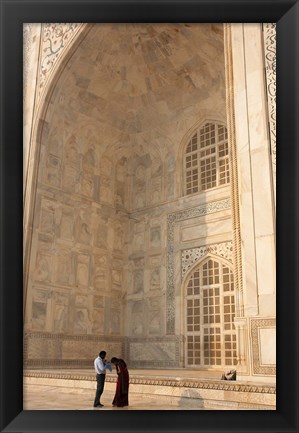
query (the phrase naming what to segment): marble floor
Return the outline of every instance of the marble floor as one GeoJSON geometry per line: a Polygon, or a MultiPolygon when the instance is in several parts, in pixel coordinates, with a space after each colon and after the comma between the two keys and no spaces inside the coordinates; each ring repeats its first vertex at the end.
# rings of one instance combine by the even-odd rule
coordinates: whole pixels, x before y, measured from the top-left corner
{"type": "Polygon", "coordinates": [[[122,408],[112,407],[111,403],[113,399],[114,393],[108,390],[104,390],[101,400],[105,407],[100,408],[94,408],[93,403],[95,391],[87,389],[72,388],[74,389],[45,385],[24,385],[24,391],[23,410],[94,410],[98,411],[109,410],[202,410],[206,409],[210,410],[217,409],[216,407],[200,407],[198,399],[183,398],[179,398],[164,396],[151,396],[135,393],[129,394],[129,406],[122,408]]]}
{"type": "Polygon", "coordinates": [[[179,369],[157,370],[144,370],[130,369],[129,407],[123,408],[111,407],[116,385],[116,371],[107,372],[104,392],[100,402],[104,403],[104,408],[93,408],[93,402],[96,388],[95,375],[93,369],[33,369],[24,371],[23,406],[24,410],[140,410],[220,410],[267,409],[274,410],[275,406],[276,389],[275,384],[269,385],[256,382],[253,384],[245,381],[229,383],[224,383],[220,380],[222,372],[213,370],[193,370],[179,369]],[[248,392],[238,388],[248,386],[248,392]]]}

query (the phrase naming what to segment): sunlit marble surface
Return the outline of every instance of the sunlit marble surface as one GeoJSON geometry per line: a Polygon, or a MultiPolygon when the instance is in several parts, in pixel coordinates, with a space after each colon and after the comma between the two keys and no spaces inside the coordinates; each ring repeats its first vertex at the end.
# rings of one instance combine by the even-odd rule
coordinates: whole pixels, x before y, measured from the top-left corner
{"type": "MultiPolygon", "coordinates": [[[[94,410],[98,411],[109,410],[201,410],[205,409],[199,401],[195,399],[180,398],[176,398],[164,396],[147,396],[135,393],[130,395],[129,400],[129,406],[122,408],[113,407],[112,402],[114,394],[113,391],[104,390],[101,401],[105,406],[101,408],[94,408],[93,403],[95,392],[91,390],[74,388],[74,389],[53,386],[41,385],[24,385],[24,399],[23,410],[94,410]]],[[[214,409],[209,406],[209,410],[214,409]]]]}
{"type": "Polygon", "coordinates": [[[129,407],[125,408],[113,408],[112,403],[116,385],[116,372],[107,373],[104,392],[101,401],[105,407],[96,409],[92,408],[96,385],[94,372],[90,370],[66,370],[54,369],[50,370],[24,370],[24,390],[23,394],[24,410],[175,410],[275,410],[275,385],[270,386],[256,382],[254,385],[244,381],[224,382],[220,380],[220,371],[166,370],[130,370],[129,407]]]}

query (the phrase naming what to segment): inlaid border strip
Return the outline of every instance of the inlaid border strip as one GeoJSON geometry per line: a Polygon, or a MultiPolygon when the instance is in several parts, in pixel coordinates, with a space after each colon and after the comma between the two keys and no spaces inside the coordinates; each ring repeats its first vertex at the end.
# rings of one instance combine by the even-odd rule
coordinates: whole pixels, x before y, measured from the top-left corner
{"type": "Polygon", "coordinates": [[[236,317],[244,317],[243,288],[242,254],[241,247],[240,209],[239,196],[238,173],[238,167],[236,141],[235,115],[234,84],[233,63],[232,40],[232,31],[231,24],[224,24],[224,38],[225,70],[226,90],[227,94],[226,101],[226,107],[228,123],[228,137],[230,161],[231,184],[232,214],[233,236],[233,247],[234,279],[236,302],[236,317]]]}
{"type": "MultiPolygon", "coordinates": [[[[152,376],[145,377],[137,376],[132,376],[131,372],[130,379],[130,384],[136,384],[158,386],[180,387],[202,389],[252,393],[271,394],[276,394],[276,385],[260,385],[237,383],[211,379],[202,380],[173,378],[171,379],[152,376]]],[[[26,377],[60,379],[94,381],[94,373],[86,374],[71,374],[61,373],[25,371],[24,372],[24,377],[26,377]]],[[[117,378],[108,374],[105,381],[115,383],[117,378]]]]}
{"type": "Polygon", "coordinates": [[[263,319],[251,319],[250,322],[252,346],[253,364],[253,373],[256,374],[267,375],[271,375],[276,376],[276,366],[267,366],[261,365],[260,361],[259,340],[259,329],[271,327],[272,328],[276,328],[276,318],[265,318],[263,319]]]}

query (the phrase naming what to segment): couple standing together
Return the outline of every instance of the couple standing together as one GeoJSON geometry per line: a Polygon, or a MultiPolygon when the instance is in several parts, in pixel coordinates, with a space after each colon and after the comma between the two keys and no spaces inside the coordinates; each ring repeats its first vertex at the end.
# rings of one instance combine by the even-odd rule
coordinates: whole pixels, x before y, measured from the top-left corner
{"type": "Polygon", "coordinates": [[[103,404],[101,404],[100,399],[104,389],[105,378],[106,372],[106,368],[112,371],[111,364],[115,365],[116,371],[118,376],[117,380],[116,389],[115,395],[112,404],[114,406],[121,407],[128,406],[128,397],[129,379],[129,375],[125,361],[119,358],[113,357],[109,363],[106,359],[106,351],[101,351],[98,357],[94,360],[94,365],[96,373],[97,386],[95,398],[94,403],[94,407],[103,407],[103,404]]]}

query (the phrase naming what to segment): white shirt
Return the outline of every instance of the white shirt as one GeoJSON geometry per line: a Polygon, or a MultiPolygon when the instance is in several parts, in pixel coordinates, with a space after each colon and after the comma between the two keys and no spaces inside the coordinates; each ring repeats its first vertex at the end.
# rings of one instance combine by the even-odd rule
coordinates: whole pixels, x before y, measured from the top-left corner
{"type": "Polygon", "coordinates": [[[106,374],[106,372],[104,364],[102,358],[99,357],[99,356],[95,359],[94,363],[95,371],[98,374],[106,374]]]}

